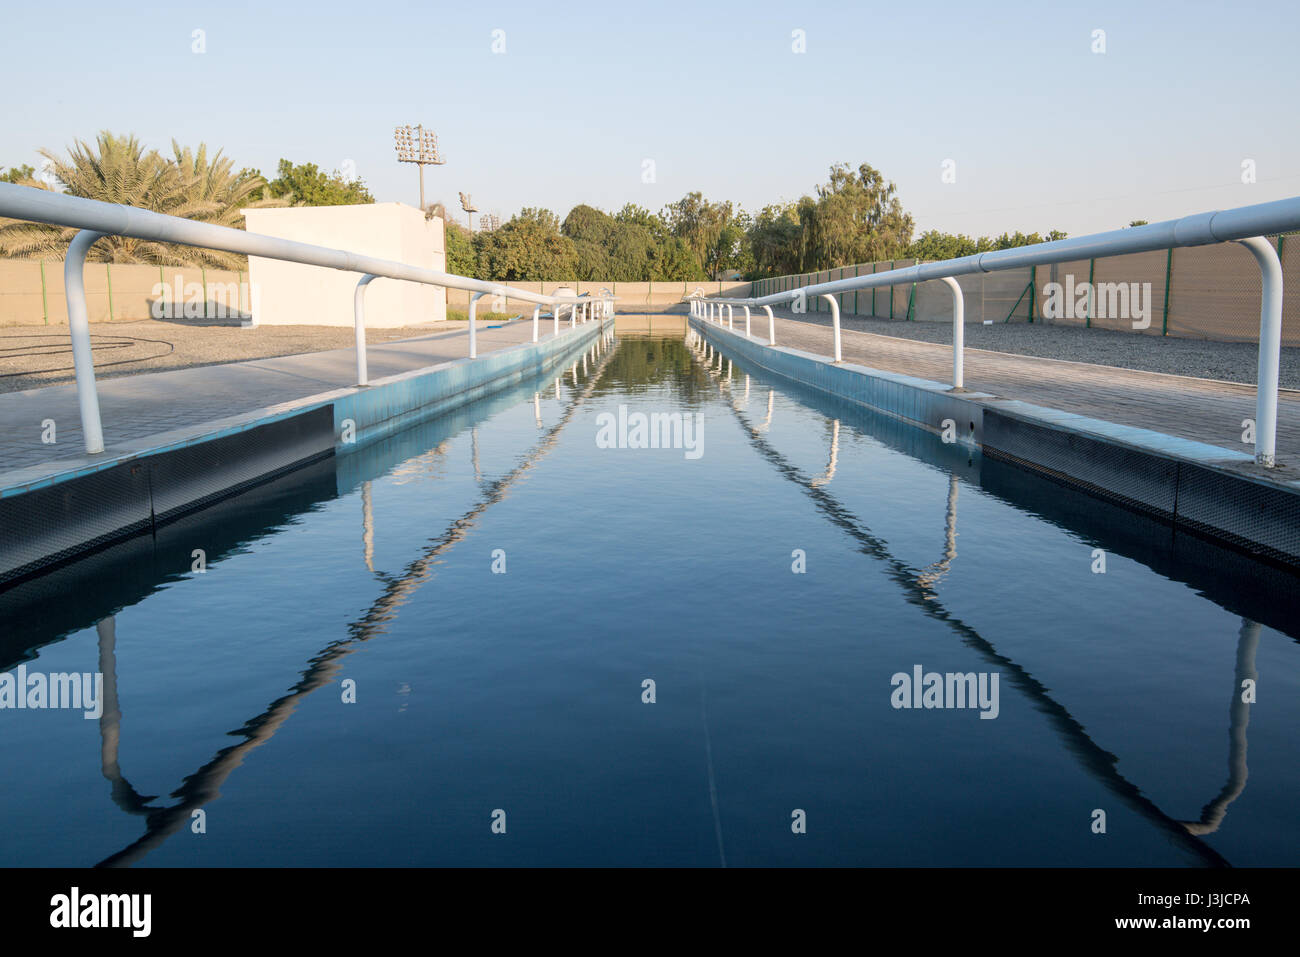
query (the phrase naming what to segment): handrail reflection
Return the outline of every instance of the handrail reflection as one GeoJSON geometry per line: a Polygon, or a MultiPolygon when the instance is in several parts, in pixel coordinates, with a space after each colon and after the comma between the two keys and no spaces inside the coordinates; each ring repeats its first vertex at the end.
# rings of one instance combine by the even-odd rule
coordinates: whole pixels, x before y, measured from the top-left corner
{"type": "Polygon", "coordinates": [[[560,434],[593,391],[613,352],[597,366],[582,392],[575,394],[562,416],[521,461],[501,478],[484,483],[485,497],[448,527],[419,558],[408,563],[402,575],[387,580],[384,588],[366,613],[348,625],[349,636],[330,643],[313,658],[295,686],[232,734],[244,739],[217,752],[211,760],[186,777],[170,796],[179,800],[177,804],[157,808],[150,803],[157,798],[138,795],[122,775],[117,761],[121,716],[117,701],[117,680],[113,649],[115,637],[111,619],[100,628],[100,664],[104,677],[105,710],[101,718],[101,762],[105,776],[112,782],[112,798],[125,812],[146,817],[145,833],[131,844],[101,861],[97,867],[127,866],[141,859],[186,824],[194,810],[220,797],[220,787],[250,751],[268,742],[307,695],[333,682],[343,659],[359,650],[362,643],[383,634],[401,606],[430,578],[440,556],[466,537],[484,511],[505,499],[513,484],[554,448],[560,434]]]}
{"type": "Polygon", "coordinates": [[[1085,769],[1124,803],[1169,835],[1176,844],[1198,856],[1207,866],[1228,867],[1228,861],[1181,822],[1171,817],[1117,770],[1118,758],[1095,743],[1078,720],[1050,695],[1046,687],[1019,664],[999,652],[988,639],[945,608],[923,574],[892,554],[886,541],[875,534],[857,516],[823,487],[819,487],[767,441],[742,412],[732,410],[755,450],[785,478],[802,488],[825,518],[855,539],[863,553],[887,565],[889,578],[899,586],[905,600],[952,630],[962,642],[1007,676],[1011,684],[1028,697],[1064,739],[1068,748],[1080,758],[1085,769]]]}

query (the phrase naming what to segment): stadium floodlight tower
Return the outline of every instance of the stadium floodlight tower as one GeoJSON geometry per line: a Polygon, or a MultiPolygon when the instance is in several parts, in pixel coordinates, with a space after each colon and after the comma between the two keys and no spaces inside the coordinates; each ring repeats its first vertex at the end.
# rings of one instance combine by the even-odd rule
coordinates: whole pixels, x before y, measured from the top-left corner
{"type": "Polygon", "coordinates": [[[399,162],[417,163],[420,173],[420,208],[422,213],[426,211],[423,171],[424,165],[446,165],[439,152],[436,134],[431,130],[427,130],[421,125],[411,126],[397,126],[395,133],[395,144],[399,162]]]}
{"type": "Polygon", "coordinates": [[[474,213],[478,212],[478,208],[473,204],[471,196],[464,192],[460,192],[459,196],[462,209],[468,214],[469,228],[470,232],[473,233],[473,223],[472,218],[474,213]]]}

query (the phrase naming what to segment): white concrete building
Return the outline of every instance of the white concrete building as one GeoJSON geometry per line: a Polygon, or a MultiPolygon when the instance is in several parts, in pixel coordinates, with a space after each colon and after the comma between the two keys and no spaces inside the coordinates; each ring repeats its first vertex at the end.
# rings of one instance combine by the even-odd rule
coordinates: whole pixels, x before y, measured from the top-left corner
{"type": "MultiPolygon", "coordinates": [[[[427,268],[445,270],[444,221],[438,217],[428,219],[417,209],[398,202],[341,206],[244,209],[248,231],[323,246],[331,247],[427,268]]],[[[254,324],[354,325],[354,293],[359,274],[250,256],[250,293],[254,324]]],[[[444,288],[383,278],[371,281],[366,296],[365,320],[367,327],[398,327],[445,321],[446,297],[444,288]]]]}

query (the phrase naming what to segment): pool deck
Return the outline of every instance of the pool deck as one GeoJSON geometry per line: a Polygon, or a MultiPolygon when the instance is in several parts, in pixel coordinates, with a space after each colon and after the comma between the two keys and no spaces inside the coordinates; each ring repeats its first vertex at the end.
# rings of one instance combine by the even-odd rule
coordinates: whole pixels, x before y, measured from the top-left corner
{"type": "MultiPolygon", "coordinates": [[[[965,389],[1221,447],[1231,453],[1250,452],[1253,446],[1241,442],[1243,420],[1255,417],[1255,387],[1249,385],[967,348],[964,352],[965,389]]],[[[841,329],[843,361],[949,384],[952,380],[952,346],[841,329]]],[[[776,344],[829,358],[833,353],[833,334],[827,315],[804,319],[776,318],[776,344]]],[[[1279,397],[1277,459],[1292,480],[1300,467],[1300,391],[1282,390],[1279,397]]],[[[757,310],[750,328],[755,337],[767,341],[767,317],[757,310]]],[[[736,328],[743,332],[743,321],[737,321],[736,328]]]]}

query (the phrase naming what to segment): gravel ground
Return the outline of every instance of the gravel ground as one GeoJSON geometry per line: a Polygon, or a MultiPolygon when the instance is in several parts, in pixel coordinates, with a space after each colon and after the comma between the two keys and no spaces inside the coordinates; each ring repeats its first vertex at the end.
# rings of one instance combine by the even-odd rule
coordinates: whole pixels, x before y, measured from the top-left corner
{"type": "MultiPolygon", "coordinates": [[[[353,347],[355,330],[344,326],[267,326],[245,329],[225,324],[191,324],[149,320],[90,324],[97,379],[150,371],[158,371],[353,347]]],[[[71,349],[67,326],[0,326],[0,394],[73,381],[71,349]]],[[[367,342],[371,344],[453,330],[455,326],[367,329],[367,342]]]]}
{"type": "MultiPolygon", "coordinates": [[[[1258,346],[1249,342],[1225,342],[1148,335],[1039,323],[965,324],[965,347],[978,349],[1242,383],[1254,384],[1257,377],[1258,346]]],[[[947,344],[951,343],[951,325],[946,323],[843,317],[842,328],[901,338],[947,344]]],[[[1280,381],[1281,388],[1300,389],[1300,347],[1282,347],[1280,381]]],[[[783,317],[829,325],[829,315],[816,313],[800,316],[773,310],[783,317]]],[[[763,322],[755,318],[754,335],[765,335],[763,322]]]]}

